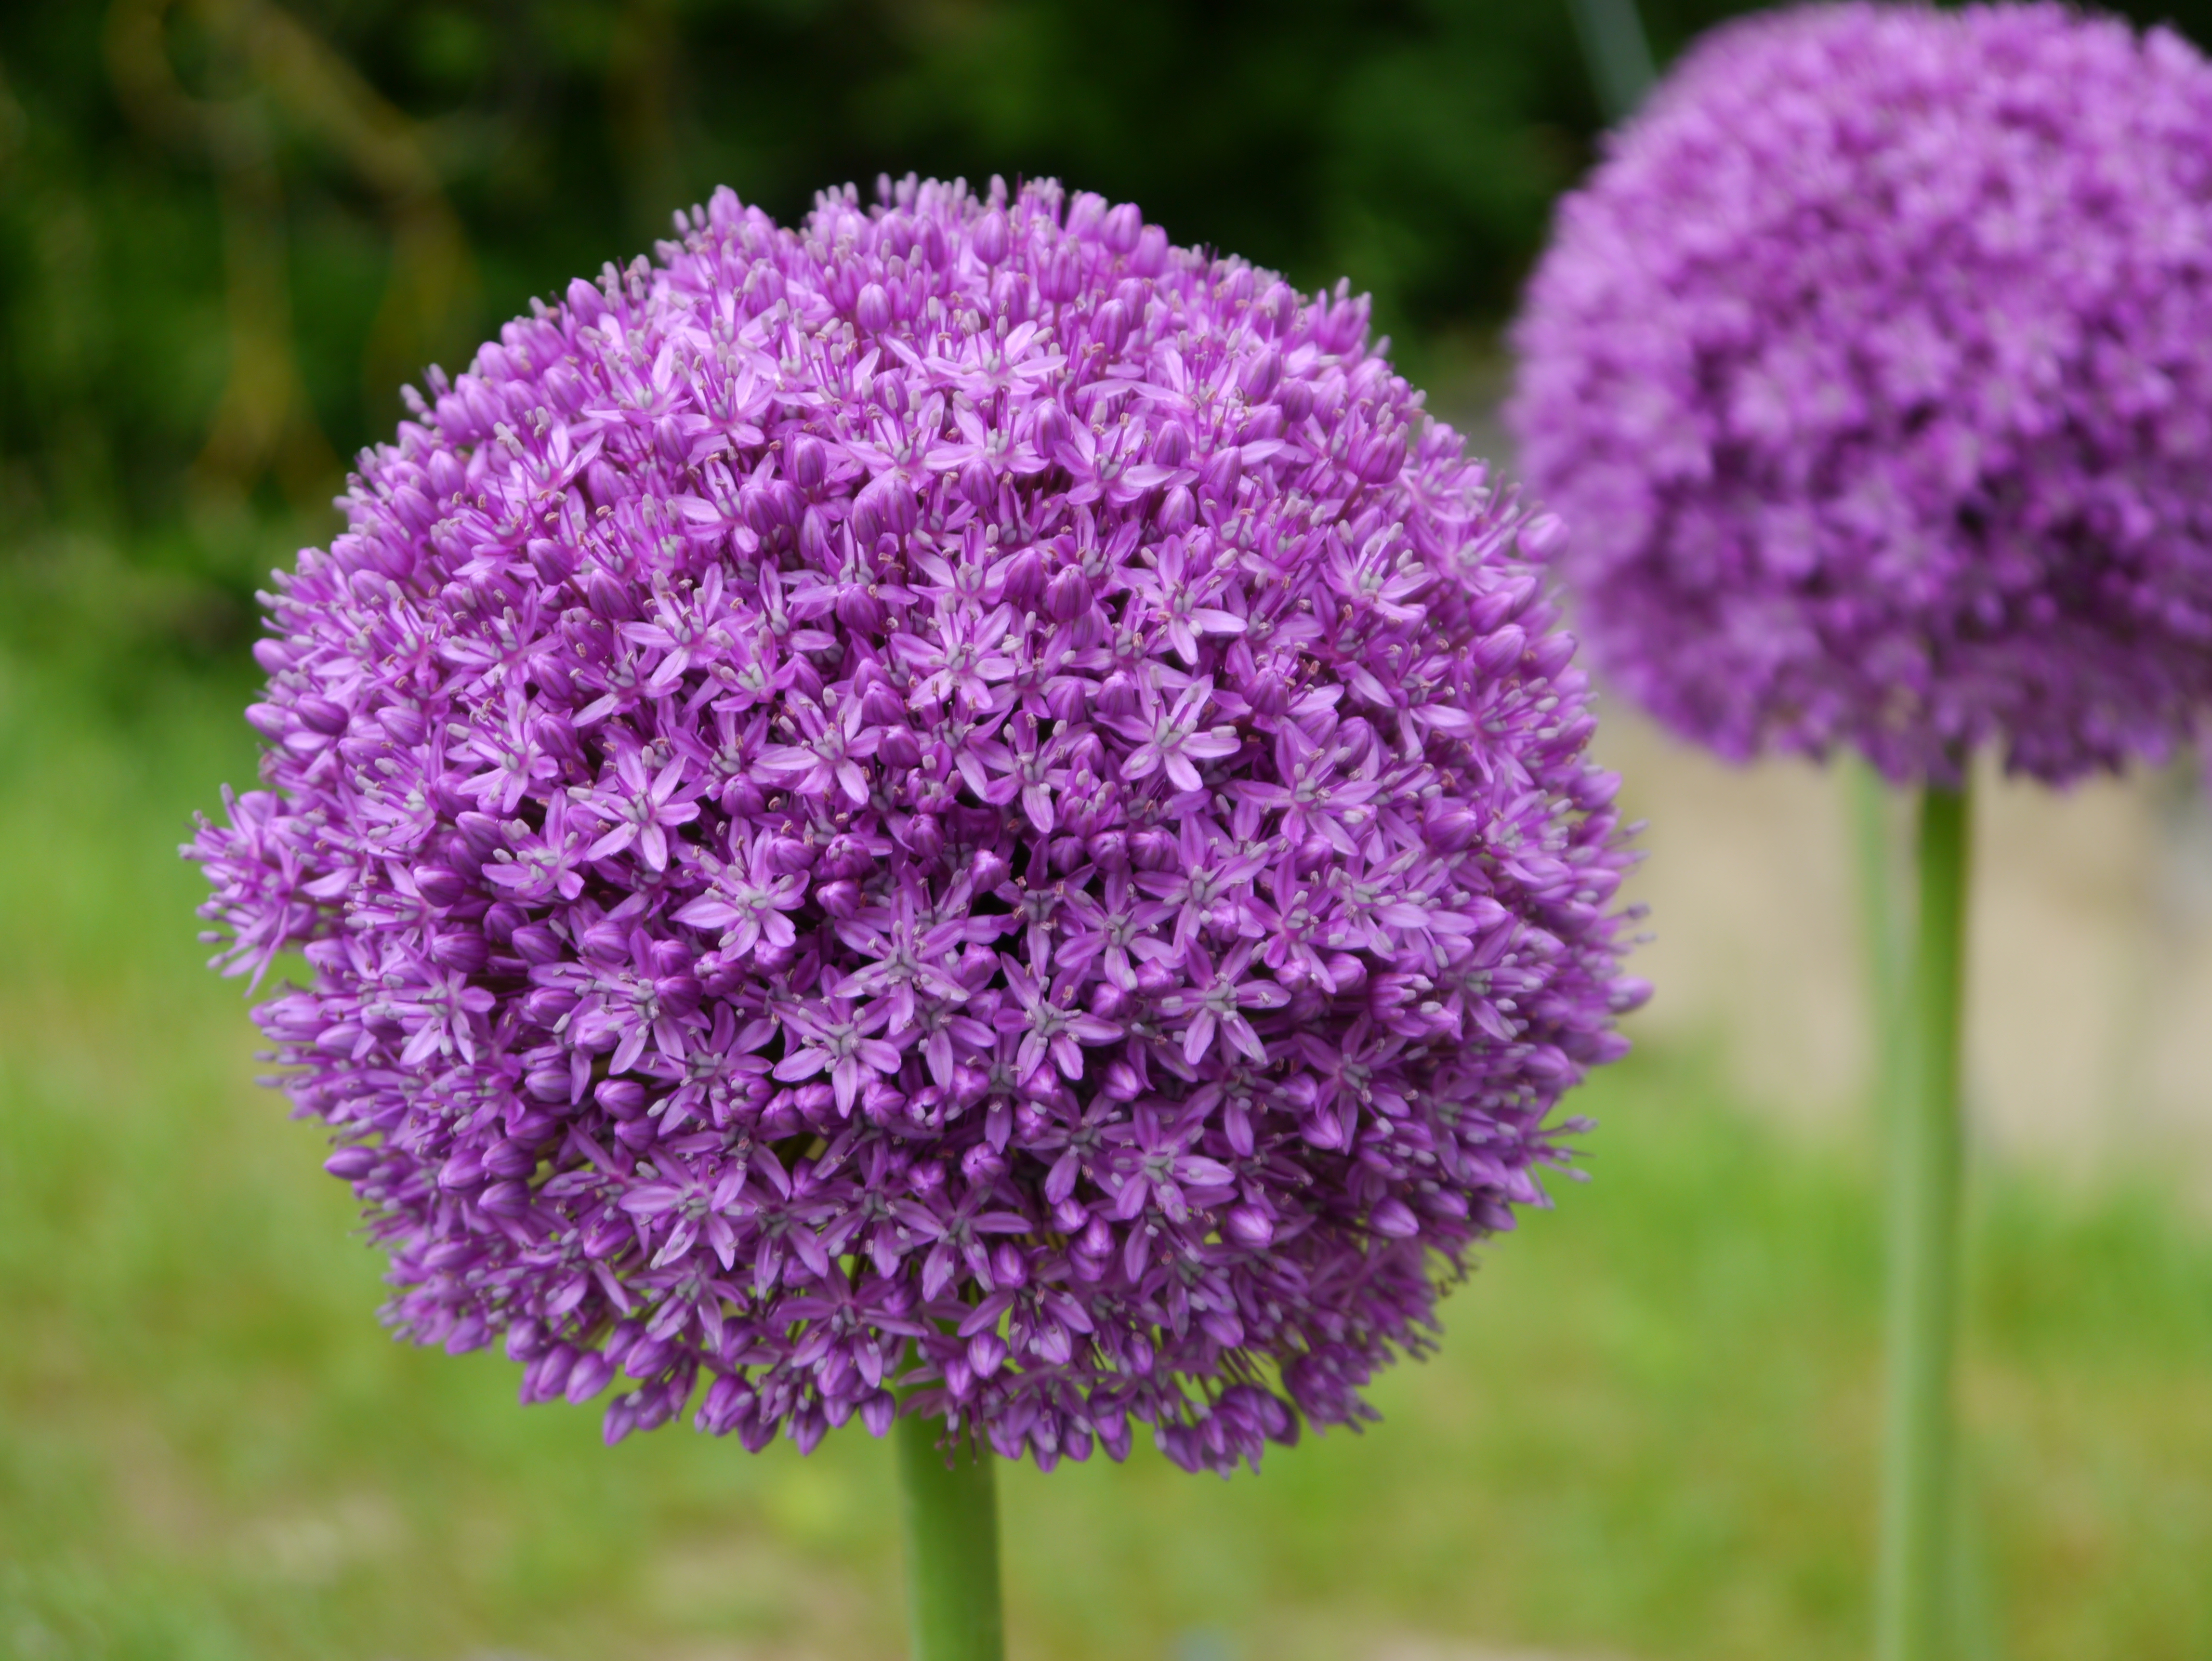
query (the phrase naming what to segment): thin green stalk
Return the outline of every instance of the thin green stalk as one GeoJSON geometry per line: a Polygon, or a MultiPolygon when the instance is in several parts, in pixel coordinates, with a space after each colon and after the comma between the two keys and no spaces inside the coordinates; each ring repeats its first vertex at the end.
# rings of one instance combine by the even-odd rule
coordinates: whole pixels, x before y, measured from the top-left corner
{"type": "Polygon", "coordinates": [[[938,1444],[941,1420],[910,1415],[898,1419],[895,1436],[901,1480],[912,1661],[1002,1661],[1004,1650],[994,1455],[978,1438],[962,1441],[950,1457],[938,1444]]]}
{"type": "Polygon", "coordinates": [[[1930,788],[1922,799],[1919,826],[1917,920],[1905,998],[1898,1012],[1905,1033],[1904,1093],[1890,1116],[1892,1141],[1887,1424],[1876,1610],[1876,1652],[1879,1661],[1936,1661],[1943,1655],[1952,1613],[1954,1445],[1951,1374],[1956,1319],[1962,1141],[1960,1112],[1960,1041],[1970,812],[1967,794],[1930,788]]]}
{"type": "Polygon", "coordinates": [[[1634,110],[1656,79],[1656,66],[1635,0],[1570,0],[1570,8],[1583,52],[1607,122],[1619,122],[1634,110]]]}

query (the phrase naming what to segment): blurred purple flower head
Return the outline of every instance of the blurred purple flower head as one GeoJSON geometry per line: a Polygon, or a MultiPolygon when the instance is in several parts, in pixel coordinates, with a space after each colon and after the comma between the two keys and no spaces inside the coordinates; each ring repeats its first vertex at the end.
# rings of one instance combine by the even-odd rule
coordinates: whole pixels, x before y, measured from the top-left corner
{"type": "Polygon", "coordinates": [[[2164,752],[2191,733],[2212,688],[2212,67],[2176,36],[2045,5],[1934,9],[1851,4],[1801,9],[1725,27],[1697,48],[1561,211],[1516,332],[1523,372],[1511,411],[1530,478],[1575,527],[1566,562],[1600,666],[1673,727],[1732,757],[1855,744],[1893,780],[1954,782],[1966,750],[1995,743],[2013,768],[2055,782],[2164,752]]]}
{"type": "Polygon", "coordinates": [[[1367,341],[1364,301],[1297,295],[1267,272],[1173,246],[1133,209],[1036,183],[1014,199],[908,179],[867,212],[845,191],[789,231],[723,192],[645,261],[513,323],[362,467],[343,504],[351,528],[277,581],[260,728],[266,782],[197,838],[232,970],[302,948],[314,979],[260,1008],[301,1111],[322,1119],[393,1263],[395,1326],[459,1352],[504,1335],[529,1400],[586,1400],[619,1378],[609,1437],[696,1409],[703,1428],[807,1446],[854,1415],[880,1434],[903,1403],[1041,1463],[1125,1450],[1138,1420],[1184,1465],[1225,1469],[1313,1422],[1354,1419],[1373,1368],[1424,1344],[1440,1287],[1561,1159],[1560,1092],[1624,1047],[1609,1024],[1643,989],[1620,974],[1612,894],[1626,864],[1605,775],[1586,759],[1585,685],[1516,538],[1543,543],[1367,341]]]}

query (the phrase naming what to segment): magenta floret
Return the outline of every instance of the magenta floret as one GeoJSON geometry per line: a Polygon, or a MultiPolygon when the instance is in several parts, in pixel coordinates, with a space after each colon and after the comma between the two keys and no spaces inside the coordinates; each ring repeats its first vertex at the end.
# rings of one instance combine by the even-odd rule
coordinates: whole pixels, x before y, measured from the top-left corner
{"type": "Polygon", "coordinates": [[[1566,564],[1600,666],[1676,730],[1732,756],[1856,745],[1893,780],[1953,783],[1973,745],[1998,745],[2013,768],[2057,782],[2185,742],[2212,694],[2212,65],[2177,36],[2049,5],[1931,8],[1844,3],[1734,23],[1698,46],[1561,212],[1516,333],[1524,367],[1512,412],[1530,479],[1575,526],[1566,564]]]}
{"type": "Polygon", "coordinates": [[[679,1413],[752,1445],[909,1409],[980,1428],[1007,1456],[1121,1455],[1138,1420],[1184,1465],[1225,1469],[1310,1422],[1354,1419],[1374,1368],[1424,1344],[1441,1287],[1565,1154],[1554,1104],[1586,1068],[1620,1053],[1611,1018],[1642,994],[1618,969],[1613,782],[1586,759],[1586,686],[1517,540],[1525,521],[1367,342],[1364,301],[1298,295],[1266,271],[1172,246],[1132,208],[1033,184],[1015,199],[908,179],[870,211],[834,192],[793,232],[720,192],[659,253],[511,325],[360,470],[331,549],[306,551],[270,600],[264,782],[197,838],[232,970],[303,948],[314,977],[258,1012],[392,1258],[397,1328],[459,1352],[504,1335],[529,1400],[586,1400],[618,1377],[610,1437],[679,1413]]]}

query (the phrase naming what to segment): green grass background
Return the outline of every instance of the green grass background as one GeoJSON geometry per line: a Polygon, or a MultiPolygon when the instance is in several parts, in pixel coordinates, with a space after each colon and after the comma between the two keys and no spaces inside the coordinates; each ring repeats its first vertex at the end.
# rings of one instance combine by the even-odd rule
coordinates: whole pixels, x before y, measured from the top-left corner
{"type": "MultiPolygon", "coordinates": [[[[890,1451],[852,1427],[803,1461],[784,1445],[759,1458],[678,1426],[605,1450],[594,1409],[515,1406],[516,1368],[492,1353],[457,1360],[392,1344],[373,1318],[381,1288],[342,1186],[320,1173],[320,1136],[253,1083],[255,1040],[236,986],[205,972],[194,937],[198,875],[174,858],[191,812],[252,768],[243,687],[151,672],[129,696],[82,697],[72,678],[0,662],[0,1656],[161,1660],[890,1657],[901,1649],[890,1451]]],[[[1865,1650],[1877,1370],[1875,1171],[1865,1143],[1782,1131],[1723,1092],[1701,1054],[1645,1050],[1586,1090],[1594,1177],[1503,1241],[1447,1303],[1442,1354],[1380,1381],[1381,1425],[1272,1453],[1261,1476],[1187,1477],[1146,1450],[1127,1464],[1006,1471],[1002,1488],[1013,1651],[1018,1658],[1367,1658],[1487,1646],[1627,1658],[1846,1658],[1865,1650]]],[[[1969,1430],[1977,1610],[1965,1652],[2039,1661],[2212,1657],[2212,1234],[2153,1186],[2083,1193],[1984,1164],[1977,1170],[1962,1397],[1969,1430]]]]}

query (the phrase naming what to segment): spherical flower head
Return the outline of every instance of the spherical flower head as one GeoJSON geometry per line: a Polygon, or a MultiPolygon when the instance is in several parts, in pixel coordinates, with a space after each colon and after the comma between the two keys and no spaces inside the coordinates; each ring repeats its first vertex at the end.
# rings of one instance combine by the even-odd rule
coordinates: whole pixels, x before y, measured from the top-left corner
{"type": "Polygon", "coordinates": [[[1553,1106],[1584,1069],[1623,1049],[1609,1022],[1641,989],[1620,974],[1611,897],[1627,861],[1588,739],[1585,687],[1520,541],[1545,542],[1367,342],[1365,304],[1169,244],[1133,208],[1036,183],[1016,198],[908,179],[870,211],[833,192],[793,231],[721,192],[645,261],[513,323],[362,468],[343,502],[350,529],[277,581],[264,664],[265,783],[197,838],[230,967],[302,949],[314,978],[257,1012],[392,1256],[396,1328],[459,1352],[504,1336],[527,1400],[612,1398],[611,1438],[681,1411],[752,1446],[910,1410],[1041,1463],[1125,1451],[1139,1421],[1184,1465],[1225,1469],[1300,1427],[1356,1418],[1370,1372],[1425,1342],[1440,1288],[1565,1156],[1553,1106]]]}
{"type": "Polygon", "coordinates": [[[1511,412],[1530,481],[1575,526],[1566,563],[1600,667],[1673,727],[1732,757],[1855,745],[1894,781],[1954,783],[1976,745],[2000,747],[2011,767],[2054,782],[2166,751],[2191,733],[2212,693],[2212,66],[2174,35],[2045,5],[1937,9],[1850,3],[1768,15],[1721,29],[1694,51],[1560,213],[1515,334],[1523,365],[1511,412]]]}

